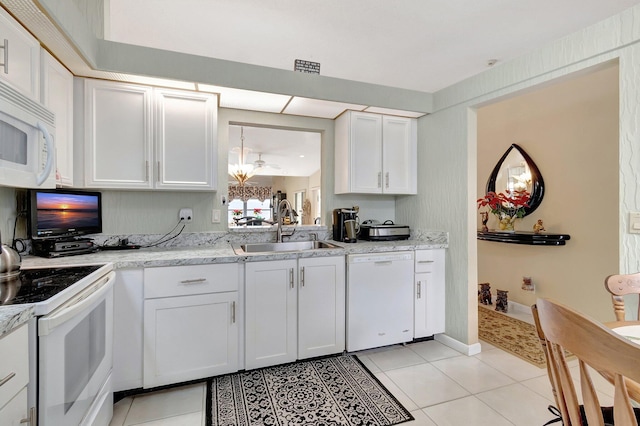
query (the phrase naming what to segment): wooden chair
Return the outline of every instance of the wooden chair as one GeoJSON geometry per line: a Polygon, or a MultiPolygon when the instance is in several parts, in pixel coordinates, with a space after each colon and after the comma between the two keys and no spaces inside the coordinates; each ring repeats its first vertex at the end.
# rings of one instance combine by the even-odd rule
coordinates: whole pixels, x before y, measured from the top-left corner
{"type": "Polygon", "coordinates": [[[638,311],[636,314],[635,320],[640,320],[640,273],[634,273],[636,274],[618,275],[610,275],[605,280],[605,287],[611,294],[616,321],[625,321],[625,315],[624,298],[623,296],[631,294],[637,294],[639,298],[638,311]]]}
{"type": "Polygon", "coordinates": [[[602,325],[567,307],[547,299],[538,299],[536,307],[532,309],[541,340],[544,344],[548,361],[547,366],[555,397],[565,426],[574,426],[583,425],[583,415],[590,426],[604,425],[603,411],[598,400],[587,366],[611,376],[614,383],[615,392],[612,419],[615,425],[638,426],[637,415],[633,408],[627,391],[626,380],[640,382],[640,346],[619,336],[602,325]],[[581,409],[565,355],[566,350],[577,357],[580,371],[579,381],[584,407],[581,409]]]}
{"type": "Polygon", "coordinates": [[[541,327],[539,317],[538,309],[535,303],[531,308],[538,337],[542,346],[546,361],[547,373],[550,381],[555,402],[560,414],[563,419],[568,419],[568,412],[562,392],[562,389],[559,385],[559,379],[557,367],[553,353],[550,352],[549,346],[541,327]]]}

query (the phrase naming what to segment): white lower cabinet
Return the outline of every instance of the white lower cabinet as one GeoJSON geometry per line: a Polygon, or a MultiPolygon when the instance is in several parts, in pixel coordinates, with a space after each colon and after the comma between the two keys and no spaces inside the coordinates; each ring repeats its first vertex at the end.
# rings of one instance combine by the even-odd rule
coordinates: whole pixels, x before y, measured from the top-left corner
{"type": "Polygon", "coordinates": [[[344,257],[327,257],[299,259],[298,316],[298,359],[303,359],[342,352],[345,348],[345,266],[344,257]]]}
{"type": "Polygon", "coordinates": [[[246,263],[245,271],[245,288],[246,296],[245,369],[251,369],[290,362],[300,359],[343,352],[345,343],[345,289],[344,256],[246,263]]]}
{"type": "Polygon", "coordinates": [[[23,325],[0,338],[0,353],[3,361],[0,367],[0,425],[15,425],[26,424],[30,426],[35,426],[33,416],[34,410],[28,408],[27,389],[29,378],[29,362],[28,325],[23,325]]]}
{"type": "Polygon", "coordinates": [[[113,392],[139,388],[143,386],[143,316],[144,294],[143,290],[144,270],[140,269],[124,269],[116,270],[116,279],[114,287],[113,366],[113,392]]]}
{"type": "Polygon", "coordinates": [[[143,387],[148,388],[203,378],[238,371],[238,304],[239,264],[181,266],[144,269],[144,364],[143,387]]]}
{"type": "Polygon", "coordinates": [[[296,361],[297,337],[297,260],[291,260],[256,262],[247,263],[245,267],[245,310],[246,314],[245,327],[245,366],[246,370],[272,365],[296,361]]]}
{"type": "Polygon", "coordinates": [[[445,249],[433,249],[431,250],[416,250],[415,255],[414,330],[414,338],[428,337],[445,331],[445,249]]]}

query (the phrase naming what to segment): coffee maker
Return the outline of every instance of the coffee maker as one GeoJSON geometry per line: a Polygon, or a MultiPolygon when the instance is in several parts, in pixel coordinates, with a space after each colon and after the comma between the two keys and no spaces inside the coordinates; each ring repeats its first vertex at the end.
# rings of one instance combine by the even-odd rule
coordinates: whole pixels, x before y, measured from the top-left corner
{"type": "Polygon", "coordinates": [[[358,221],[358,213],[359,209],[357,205],[351,208],[339,208],[333,210],[333,240],[342,242],[351,243],[357,242],[357,234],[359,226],[358,221]]]}

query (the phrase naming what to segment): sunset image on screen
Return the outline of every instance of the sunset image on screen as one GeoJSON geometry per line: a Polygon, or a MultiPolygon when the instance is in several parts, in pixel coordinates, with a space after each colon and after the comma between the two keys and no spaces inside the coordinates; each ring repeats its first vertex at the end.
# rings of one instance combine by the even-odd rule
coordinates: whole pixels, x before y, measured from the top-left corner
{"type": "Polygon", "coordinates": [[[77,211],[98,210],[98,201],[96,196],[90,196],[71,194],[39,193],[37,199],[37,210],[68,210],[77,211]]]}
{"type": "Polygon", "coordinates": [[[89,194],[63,194],[42,192],[37,194],[37,213],[38,227],[39,231],[49,229],[62,229],[71,227],[75,228],[97,226],[100,222],[99,200],[97,196],[89,194]]]}

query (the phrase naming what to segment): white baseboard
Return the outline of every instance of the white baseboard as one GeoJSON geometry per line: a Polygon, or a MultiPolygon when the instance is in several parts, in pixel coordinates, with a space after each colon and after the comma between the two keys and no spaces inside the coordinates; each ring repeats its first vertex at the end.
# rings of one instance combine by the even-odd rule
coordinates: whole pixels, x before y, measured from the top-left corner
{"type": "Polygon", "coordinates": [[[470,345],[465,344],[445,334],[437,334],[434,336],[434,340],[435,340],[459,352],[468,356],[476,355],[481,352],[481,348],[480,343],[477,343],[470,345]]]}
{"type": "Polygon", "coordinates": [[[509,308],[509,312],[516,313],[532,315],[531,308],[532,307],[512,301],[508,301],[509,308]]]}
{"type": "MultiPolygon", "coordinates": [[[[531,308],[530,306],[526,305],[510,300],[508,300],[508,312],[511,313],[523,314],[528,315],[532,315],[531,308]]],[[[491,305],[484,305],[486,308],[495,309],[496,298],[494,295],[492,300],[493,304],[491,305]]]]}

